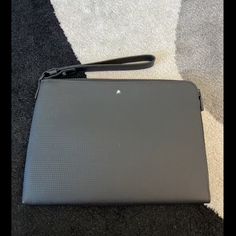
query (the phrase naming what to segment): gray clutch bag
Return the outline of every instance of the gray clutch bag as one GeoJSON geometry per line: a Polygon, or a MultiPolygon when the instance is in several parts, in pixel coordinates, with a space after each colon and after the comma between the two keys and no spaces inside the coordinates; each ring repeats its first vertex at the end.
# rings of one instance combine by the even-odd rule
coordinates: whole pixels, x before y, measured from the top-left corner
{"type": "Polygon", "coordinates": [[[178,203],[208,203],[210,200],[207,163],[205,149],[201,114],[202,108],[200,92],[193,83],[186,81],[162,80],[114,80],[67,78],[77,71],[122,70],[144,69],[152,66],[155,58],[149,54],[95,63],[72,66],[48,70],[40,78],[27,152],[24,177],[22,202],[26,204],[81,204],[178,203]]]}

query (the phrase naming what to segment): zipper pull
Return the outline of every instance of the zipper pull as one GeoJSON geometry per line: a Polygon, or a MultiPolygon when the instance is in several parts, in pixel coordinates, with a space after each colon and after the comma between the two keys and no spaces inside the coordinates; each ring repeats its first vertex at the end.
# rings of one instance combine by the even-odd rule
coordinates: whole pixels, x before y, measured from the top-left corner
{"type": "Polygon", "coordinates": [[[56,68],[52,68],[54,69],[51,69],[47,71],[46,71],[42,74],[38,80],[38,85],[35,95],[35,100],[37,97],[39,92],[41,81],[46,78],[50,78],[55,76],[59,74],[60,72],[60,70],[56,68]]]}
{"type": "Polygon", "coordinates": [[[204,107],[202,98],[200,89],[198,89],[199,94],[200,106],[200,110],[203,111],[204,111],[204,107]]]}

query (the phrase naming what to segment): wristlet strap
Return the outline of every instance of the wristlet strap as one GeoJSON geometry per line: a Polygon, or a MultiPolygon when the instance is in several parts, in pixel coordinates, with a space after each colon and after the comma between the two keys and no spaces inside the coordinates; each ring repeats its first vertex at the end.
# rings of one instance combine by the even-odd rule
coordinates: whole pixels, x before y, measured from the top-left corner
{"type": "Polygon", "coordinates": [[[108,71],[129,70],[138,70],[152,67],[153,66],[155,61],[155,57],[152,55],[139,55],[135,56],[119,58],[103,61],[93,63],[74,65],[57,68],[53,68],[49,70],[44,72],[39,79],[38,83],[38,88],[36,92],[35,97],[36,99],[39,89],[40,83],[42,79],[53,78],[60,76],[65,76],[73,74],[79,71],[85,72],[104,71],[108,71]]]}
{"type": "Polygon", "coordinates": [[[46,71],[44,77],[49,77],[51,78],[60,75],[60,74],[65,75],[68,73],[80,71],[87,72],[102,71],[106,71],[127,70],[136,70],[148,68],[153,66],[155,59],[155,57],[151,55],[137,55],[139,56],[126,57],[103,61],[93,63],[74,65],[57,68],[49,69],[51,70],[46,71]]]}

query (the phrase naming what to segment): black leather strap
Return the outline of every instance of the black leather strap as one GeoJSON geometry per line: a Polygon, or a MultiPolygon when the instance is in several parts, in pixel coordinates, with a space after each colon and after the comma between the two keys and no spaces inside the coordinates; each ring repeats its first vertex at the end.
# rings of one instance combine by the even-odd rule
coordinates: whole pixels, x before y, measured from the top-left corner
{"type": "Polygon", "coordinates": [[[153,66],[155,59],[156,58],[152,55],[137,55],[139,56],[126,57],[103,61],[92,63],[76,65],[67,66],[59,68],[54,68],[47,71],[45,73],[44,77],[54,77],[60,75],[65,75],[68,73],[73,73],[79,71],[87,72],[102,71],[106,71],[127,70],[136,70],[148,68],[153,66]]]}
{"type": "Polygon", "coordinates": [[[36,93],[35,97],[37,97],[39,87],[42,79],[53,78],[57,77],[58,78],[62,77],[62,78],[75,73],[79,71],[87,72],[102,71],[108,71],[129,70],[138,70],[152,67],[153,66],[155,61],[155,57],[152,55],[136,55],[138,56],[133,56],[129,57],[119,58],[103,61],[93,63],[74,65],[57,68],[53,68],[49,70],[44,72],[39,79],[39,84],[36,93]]]}

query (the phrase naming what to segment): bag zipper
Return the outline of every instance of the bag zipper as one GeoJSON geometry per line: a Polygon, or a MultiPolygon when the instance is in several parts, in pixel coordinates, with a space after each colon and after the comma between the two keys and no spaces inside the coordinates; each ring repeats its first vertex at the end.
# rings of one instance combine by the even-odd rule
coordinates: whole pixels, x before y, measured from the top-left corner
{"type": "MultiPolygon", "coordinates": [[[[38,86],[35,94],[35,98],[36,100],[39,92],[40,86],[42,80],[45,79],[53,78],[60,74],[59,71],[59,69],[51,69],[49,70],[44,72],[41,76],[38,81],[38,86]]],[[[204,108],[203,101],[200,89],[198,89],[198,96],[200,104],[200,110],[203,111],[204,111],[204,108]]],[[[84,80],[81,78],[56,78],[59,79],[76,80],[84,80]]],[[[66,75],[65,73],[64,76],[66,75]]],[[[116,79],[115,81],[117,81],[116,79]]]]}
{"type": "MultiPolygon", "coordinates": [[[[38,86],[35,95],[35,99],[37,99],[42,79],[48,79],[58,77],[58,79],[63,79],[63,77],[68,79],[70,78],[66,77],[66,76],[74,74],[77,72],[85,72],[102,71],[106,71],[129,70],[138,70],[152,67],[153,66],[155,61],[155,57],[152,55],[136,55],[138,56],[133,56],[129,57],[119,58],[103,61],[93,63],[74,65],[57,68],[53,68],[46,71],[41,75],[38,81],[38,86]]],[[[198,89],[200,105],[200,110],[202,111],[204,110],[202,98],[200,90],[198,89]]],[[[77,79],[81,81],[81,78],[77,79]]]]}
{"type": "Polygon", "coordinates": [[[44,78],[45,79],[53,78],[60,75],[64,76],[68,75],[68,73],[74,72],[72,73],[76,72],[76,69],[72,68],[68,69],[65,71],[61,70],[63,69],[57,68],[53,68],[51,69],[46,71],[42,74],[38,80],[38,85],[35,95],[35,99],[37,98],[40,87],[41,82],[44,78]]]}
{"type": "Polygon", "coordinates": [[[204,111],[203,99],[202,98],[200,89],[198,89],[199,96],[200,106],[200,110],[203,111],[204,111]]]}

